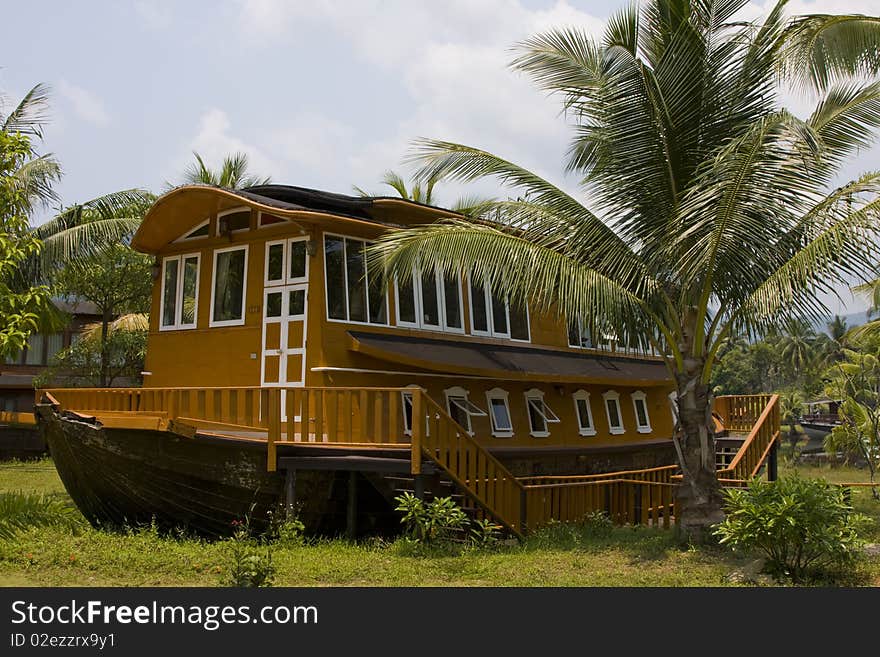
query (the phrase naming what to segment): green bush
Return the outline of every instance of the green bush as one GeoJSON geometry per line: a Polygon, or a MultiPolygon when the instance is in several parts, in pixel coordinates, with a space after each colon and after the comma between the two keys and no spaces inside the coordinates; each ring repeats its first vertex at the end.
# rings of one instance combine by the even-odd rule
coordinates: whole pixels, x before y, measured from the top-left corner
{"type": "Polygon", "coordinates": [[[247,522],[237,522],[234,536],[227,543],[225,554],[226,566],[220,579],[220,585],[234,587],[269,587],[273,585],[276,569],[273,563],[271,547],[261,547],[257,541],[251,537],[247,522]]]}
{"type": "Polygon", "coordinates": [[[9,539],[14,537],[17,532],[33,527],[44,527],[48,526],[65,527],[74,530],[84,525],[84,519],[78,510],[61,500],[52,496],[18,491],[0,493],[0,539],[9,539]]]}
{"type": "Polygon", "coordinates": [[[404,514],[401,520],[406,526],[406,532],[408,537],[425,544],[450,542],[464,530],[468,530],[470,522],[464,511],[449,497],[438,497],[427,503],[410,493],[406,493],[395,498],[398,503],[396,510],[404,514]]]}
{"type": "Polygon", "coordinates": [[[851,569],[861,552],[862,543],[857,532],[868,519],[853,512],[843,488],[832,485],[820,479],[806,479],[791,475],[774,482],[754,481],[745,489],[729,489],[725,491],[727,518],[717,526],[715,532],[721,543],[737,550],[757,550],[767,558],[766,569],[775,576],[786,576],[798,582],[851,569]]]}

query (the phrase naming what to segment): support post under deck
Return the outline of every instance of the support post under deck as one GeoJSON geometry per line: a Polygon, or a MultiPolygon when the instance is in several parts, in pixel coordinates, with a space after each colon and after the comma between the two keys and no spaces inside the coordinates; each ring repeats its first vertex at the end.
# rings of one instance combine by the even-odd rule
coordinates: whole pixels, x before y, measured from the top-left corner
{"type": "Polygon", "coordinates": [[[357,535],[357,493],[358,473],[354,471],[349,472],[348,489],[347,509],[346,528],[346,535],[349,540],[355,540],[357,535]]]}
{"type": "Polygon", "coordinates": [[[425,494],[425,475],[421,474],[415,474],[414,477],[414,491],[415,497],[421,500],[424,500],[425,494]]]}
{"type": "Polygon", "coordinates": [[[285,481],[285,509],[288,520],[291,519],[295,514],[296,492],[296,469],[288,468],[286,470],[285,481]]]}
{"type": "Polygon", "coordinates": [[[777,440],[771,449],[768,455],[767,467],[768,481],[776,481],[778,477],[778,447],[779,441],[777,440]]]}

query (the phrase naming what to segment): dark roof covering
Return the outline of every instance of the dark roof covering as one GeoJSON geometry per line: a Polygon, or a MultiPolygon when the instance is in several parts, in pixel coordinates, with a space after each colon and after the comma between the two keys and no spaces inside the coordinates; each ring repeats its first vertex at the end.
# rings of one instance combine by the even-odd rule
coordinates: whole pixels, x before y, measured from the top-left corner
{"type": "Polygon", "coordinates": [[[530,347],[455,340],[442,340],[417,337],[350,331],[349,335],[356,341],[355,349],[387,360],[415,364],[430,370],[463,374],[496,374],[501,378],[580,382],[595,381],[601,383],[617,382],[634,384],[655,385],[670,382],[670,377],[664,364],[657,360],[575,353],[530,347]]]}
{"type": "Polygon", "coordinates": [[[297,209],[314,210],[340,214],[369,220],[373,218],[369,212],[374,199],[367,197],[356,197],[335,193],[293,186],[272,184],[252,187],[234,192],[246,197],[257,197],[252,200],[287,209],[297,209]]]}
{"type": "Polygon", "coordinates": [[[100,316],[101,312],[93,302],[81,299],[73,299],[67,300],[56,297],[52,299],[53,305],[58,309],[69,314],[80,315],[93,315],[100,316]]]}

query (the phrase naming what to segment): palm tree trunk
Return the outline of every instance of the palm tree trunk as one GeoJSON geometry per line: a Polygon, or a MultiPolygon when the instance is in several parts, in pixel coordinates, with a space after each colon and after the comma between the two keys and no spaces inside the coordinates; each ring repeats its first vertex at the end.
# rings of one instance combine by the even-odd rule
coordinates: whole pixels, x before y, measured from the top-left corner
{"type": "Polygon", "coordinates": [[[679,507],[678,529],[684,539],[692,543],[700,543],[709,540],[711,527],[724,519],[721,491],[717,480],[714,436],[710,430],[711,422],[711,403],[709,385],[701,383],[702,359],[688,359],[685,363],[684,371],[677,375],[679,420],[676,430],[676,439],[683,475],[683,484],[678,488],[677,500],[679,507]]]}
{"type": "Polygon", "coordinates": [[[100,359],[100,387],[108,387],[108,382],[109,357],[108,350],[108,333],[111,316],[108,310],[104,310],[102,314],[102,321],[100,359]]]}

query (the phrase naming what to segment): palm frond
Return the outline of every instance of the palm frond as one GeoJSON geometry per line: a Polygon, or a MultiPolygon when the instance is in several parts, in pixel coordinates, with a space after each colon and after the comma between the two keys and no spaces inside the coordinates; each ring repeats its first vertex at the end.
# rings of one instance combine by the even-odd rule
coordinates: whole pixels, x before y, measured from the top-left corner
{"type": "MultiPolygon", "coordinates": [[[[19,103],[2,120],[2,131],[7,132],[17,132],[27,135],[42,138],[42,126],[49,121],[49,106],[50,88],[46,85],[41,83],[36,85],[28,91],[19,103]]],[[[0,112],[5,111],[4,107],[0,103],[0,112]]]]}
{"type": "Polygon", "coordinates": [[[785,38],[786,45],[781,69],[789,80],[817,91],[822,91],[828,88],[833,82],[850,78],[870,78],[880,73],[880,16],[813,14],[796,17],[786,29],[785,38]]]}
{"type": "Polygon", "coordinates": [[[8,181],[23,197],[28,210],[38,205],[47,206],[58,199],[57,195],[53,189],[53,185],[61,178],[62,172],[60,164],[51,154],[45,154],[26,161],[9,176],[8,181]]]}

